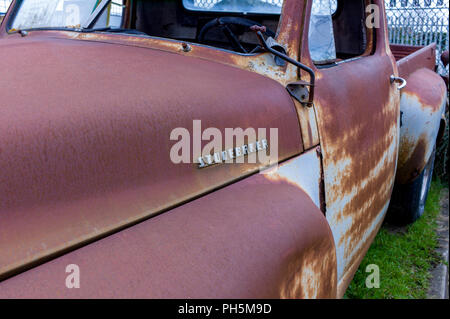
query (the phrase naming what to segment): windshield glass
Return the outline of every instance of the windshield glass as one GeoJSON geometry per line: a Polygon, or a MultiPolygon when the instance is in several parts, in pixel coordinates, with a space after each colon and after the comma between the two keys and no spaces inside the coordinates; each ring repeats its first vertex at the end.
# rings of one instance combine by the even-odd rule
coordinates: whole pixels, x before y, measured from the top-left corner
{"type": "MultiPolygon", "coordinates": [[[[94,10],[101,1],[99,0],[23,0],[12,24],[12,30],[19,30],[37,28],[56,28],[60,27],[67,28],[80,28],[88,19],[94,10]]],[[[120,25],[121,7],[122,1],[115,1],[108,6],[98,20],[96,24],[97,27],[102,27],[120,25]]]]}
{"type": "Polygon", "coordinates": [[[283,2],[283,0],[183,0],[183,4],[186,9],[200,11],[225,12],[247,13],[268,14],[280,14],[283,2]]]}

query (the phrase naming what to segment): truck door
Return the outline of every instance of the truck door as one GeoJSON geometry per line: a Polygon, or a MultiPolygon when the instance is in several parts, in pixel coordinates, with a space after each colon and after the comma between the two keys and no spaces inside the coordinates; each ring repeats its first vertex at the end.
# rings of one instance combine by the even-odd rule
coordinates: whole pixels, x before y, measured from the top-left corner
{"type": "Polygon", "coordinates": [[[397,74],[396,66],[388,45],[383,1],[372,1],[358,0],[344,1],[314,0],[307,3],[305,31],[303,37],[301,55],[302,62],[313,68],[316,74],[314,107],[317,117],[323,161],[326,209],[326,217],[332,230],[337,252],[338,296],[342,296],[361,260],[364,256],[380,226],[387,210],[395,176],[399,138],[399,92],[396,84],[391,84],[390,77],[397,74]]]}

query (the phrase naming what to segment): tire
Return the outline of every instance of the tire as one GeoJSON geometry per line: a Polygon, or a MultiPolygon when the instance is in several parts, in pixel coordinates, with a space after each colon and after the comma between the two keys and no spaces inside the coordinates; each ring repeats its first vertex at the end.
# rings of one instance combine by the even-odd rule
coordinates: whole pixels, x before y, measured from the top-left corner
{"type": "Polygon", "coordinates": [[[420,175],[412,182],[404,185],[396,184],[393,191],[390,204],[386,218],[386,221],[391,224],[401,226],[413,223],[423,215],[433,174],[434,164],[436,150],[435,147],[427,164],[420,175]]]}

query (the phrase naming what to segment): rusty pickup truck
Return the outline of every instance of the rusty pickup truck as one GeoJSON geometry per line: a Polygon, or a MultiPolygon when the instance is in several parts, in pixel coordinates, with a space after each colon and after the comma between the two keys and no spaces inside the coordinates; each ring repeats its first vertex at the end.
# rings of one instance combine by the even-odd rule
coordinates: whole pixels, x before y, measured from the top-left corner
{"type": "Polygon", "coordinates": [[[443,115],[448,89],[436,71],[436,47],[390,46],[383,0],[286,0],[282,1],[230,0],[123,0],[14,0],[0,27],[0,298],[341,298],[386,216],[396,223],[411,223],[422,215],[433,168],[435,146],[446,124],[443,115]]]}

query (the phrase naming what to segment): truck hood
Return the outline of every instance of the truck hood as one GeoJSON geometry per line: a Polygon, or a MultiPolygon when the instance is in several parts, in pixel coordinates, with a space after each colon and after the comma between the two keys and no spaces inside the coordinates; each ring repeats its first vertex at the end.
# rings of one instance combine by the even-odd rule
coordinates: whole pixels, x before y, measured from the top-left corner
{"type": "Polygon", "coordinates": [[[169,139],[174,128],[185,128],[190,134],[191,155],[193,144],[193,120],[201,120],[202,129],[213,127],[224,133],[226,128],[267,128],[267,139],[270,140],[269,128],[277,129],[279,161],[303,152],[297,115],[292,100],[283,87],[273,80],[251,72],[213,62],[158,50],[123,45],[36,36],[22,37],[15,35],[0,40],[0,280],[68,251],[131,225],[258,171],[260,164],[222,164],[199,170],[195,163],[175,164],[170,160],[170,150],[177,141],[169,139]]]}

